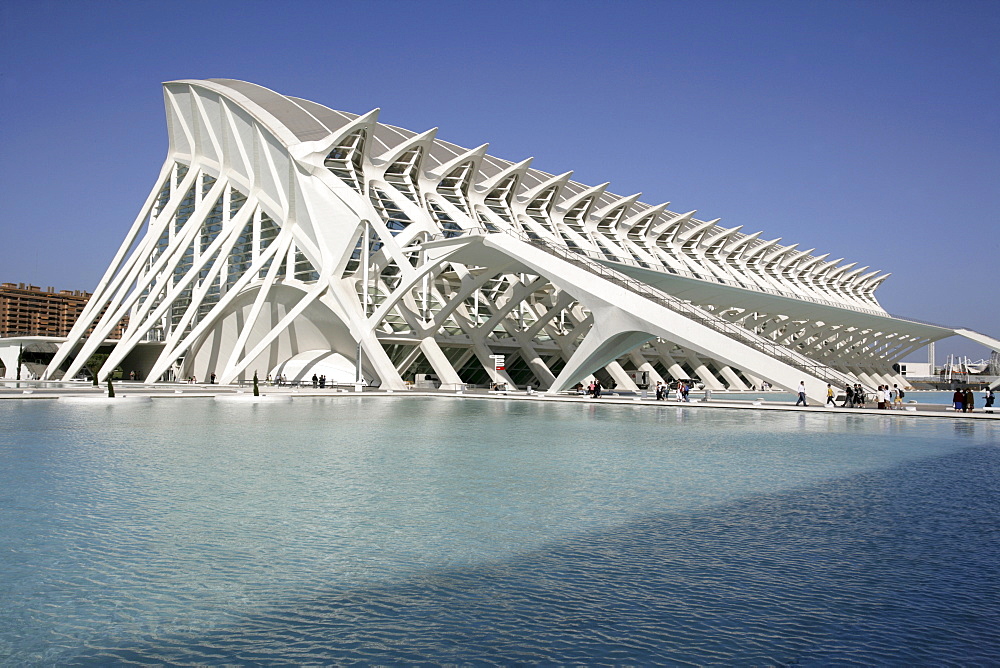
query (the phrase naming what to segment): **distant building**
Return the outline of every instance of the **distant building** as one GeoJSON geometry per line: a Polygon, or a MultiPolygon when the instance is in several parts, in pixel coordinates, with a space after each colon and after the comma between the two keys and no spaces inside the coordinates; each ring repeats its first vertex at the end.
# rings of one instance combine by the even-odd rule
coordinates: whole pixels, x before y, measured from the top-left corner
{"type": "MultiPolygon", "coordinates": [[[[31,336],[50,336],[63,337],[68,334],[90,298],[91,292],[63,290],[57,292],[52,286],[43,291],[40,287],[21,283],[1,283],[0,288],[0,337],[31,336]]],[[[121,338],[122,323],[119,323],[112,331],[108,338],[121,338]]],[[[87,333],[93,332],[91,327],[87,333]]]]}
{"type": "Polygon", "coordinates": [[[900,374],[905,377],[929,377],[935,374],[935,368],[929,363],[911,362],[899,364],[900,370],[900,374]]]}
{"type": "MultiPolygon", "coordinates": [[[[0,284],[0,378],[12,379],[17,377],[18,363],[20,357],[22,379],[37,378],[45,369],[79,317],[91,297],[91,293],[83,291],[62,290],[57,292],[52,286],[44,290],[35,285],[8,282],[0,284]]],[[[107,338],[111,340],[120,339],[127,321],[127,317],[111,329],[107,338]]],[[[92,333],[94,328],[90,327],[87,334],[92,333]]]]}

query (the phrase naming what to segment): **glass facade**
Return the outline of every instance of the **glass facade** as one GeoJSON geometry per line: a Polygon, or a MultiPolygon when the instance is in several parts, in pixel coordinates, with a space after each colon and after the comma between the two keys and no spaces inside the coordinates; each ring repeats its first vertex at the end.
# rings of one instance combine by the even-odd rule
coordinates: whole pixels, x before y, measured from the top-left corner
{"type": "Polygon", "coordinates": [[[411,224],[411,220],[382,189],[372,186],[370,198],[372,203],[393,236],[404,230],[411,224]]]}
{"type": "Polygon", "coordinates": [[[469,161],[452,170],[448,175],[443,178],[437,188],[437,192],[448,201],[453,204],[465,214],[470,216],[470,209],[467,194],[471,184],[474,167],[474,163],[469,161]]]}
{"type": "Polygon", "coordinates": [[[419,205],[420,201],[416,183],[418,169],[423,153],[423,147],[415,147],[407,151],[386,169],[384,177],[386,182],[390,184],[412,202],[419,205]]]}
{"type": "Polygon", "coordinates": [[[365,186],[363,171],[363,159],[366,134],[363,129],[351,134],[330,151],[324,162],[325,166],[336,176],[349,185],[359,194],[363,194],[365,186]]]}
{"type": "Polygon", "coordinates": [[[437,223],[446,238],[451,238],[460,236],[462,229],[440,206],[433,202],[429,202],[428,207],[432,216],[437,223]]]}

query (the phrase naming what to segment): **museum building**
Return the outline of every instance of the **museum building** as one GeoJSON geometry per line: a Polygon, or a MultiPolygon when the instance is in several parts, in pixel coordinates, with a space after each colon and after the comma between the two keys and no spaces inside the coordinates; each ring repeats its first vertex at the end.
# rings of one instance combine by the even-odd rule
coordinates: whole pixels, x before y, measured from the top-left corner
{"type": "Polygon", "coordinates": [[[734,227],[609,191],[607,183],[593,186],[531,168],[531,159],[512,162],[487,154],[487,144],[469,149],[438,139],[434,129],[418,133],[378,123],[378,109],[357,116],[241,81],[214,79],[167,82],[163,87],[169,146],[160,174],[92,297],[44,374],[48,378],[73,377],[98,349],[110,353],[99,376],[118,368],[135,371],[147,381],[215,375],[222,384],[275,374],[298,379],[320,372],[336,383],[360,382],[400,390],[417,380],[446,388],[499,382],[557,393],[593,376],[628,391],[659,381],[690,379],[710,389],[793,388],[804,379],[812,397],[825,400],[825,385],[904,383],[892,366],[914,350],[958,332],[997,349],[1000,342],[971,332],[890,316],[875,295],[890,274],[734,227]],[[108,340],[121,322],[128,323],[117,341],[108,340]]]}

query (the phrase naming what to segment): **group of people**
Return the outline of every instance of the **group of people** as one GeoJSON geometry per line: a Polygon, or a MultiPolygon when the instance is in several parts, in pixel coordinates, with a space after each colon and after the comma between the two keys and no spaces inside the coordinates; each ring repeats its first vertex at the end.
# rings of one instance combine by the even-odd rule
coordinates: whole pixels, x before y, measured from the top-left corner
{"type": "Polygon", "coordinates": [[[902,409],[902,401],[905,395],[905,391],[898,387],[895,383],[891,389],[886,385],[880,385],[876,391],[875,396],[877,408],[887,410],[898,409],[902,409]]]}
{"type": "Polygon", "coordinates": [[[853,385],[848,385],[845,389],[845,397],[844,402],[840,407],[859,408],[865,408],[867,399],[865,390],[859,382],[853,385]]]}
{"type": "MultiPolygon", "coordinates": [[[[268,374],[265,381],[266,385],[279,386],[289,385],[289,382],[285,374],[277,374],[272,381],[272,374],[268,374]]],[[[312,387],[315,388],[325,389],[328,381],[325,375],[326,374],[318,375],[314,373],[311,378],[312,387]]],[[[293,381],[293,385],[297,384],[300,381],[293,381]]]]}
{"type": "MultiPolygon", "coordinates": [[[[973,412],[975,405],[975,398],[971,388],[966,387],[964,390],[960,389],[956,389],[952,398],[955,412],[973,412]]],[[[989,387],[984,390],[984,408],[992,408],[995,400],[995,391],[989,387]]]]}
{"type": "MultiPolygon", "coordinates": [[[[901,410],[906,391],[894,383],[891,388],[887,385],[879,385],[873,395],[878,410],[901,410]]],[[[860,383],[846,386],[844,402],[840,407],[865,408],[868,395],[860,383]]],[[[968,387],[964,389],[956,389],[952,399],[955,412],[973,412],[975,405],[975,399],[972,389],[968,387]]],[[[995,391],[988,388],[984,390],[984,407],[989,408],[993,407],[995,399],[995,391]]],[[[800,382],[797,389],[798,397],[796,405],[807,405],[805,395],[806,391],[804,382],[800,382]]],[[[835,399],[836,391],[831,384],[827,384],[827,406],[836,406],[835,399]]]]}
{"type": "MultiPolygon", "coordinates": [[[[874,394],[874,400],[878,409],[883,410],[901,409],[906,392],[895,383],[891,388],[887,385],[879,385],[874,394]]],[[[846,386],[844,401],[839,407],[866,408],[867,396],[862,384],[856,383],[846,386]]],[[[795,405],[807,406],[805,382],[801,381],[797,389],[798,398],[795,405]]],[[[836,390],[829,382],[826,389],[827,399],[826,405],[836,407],[836,390]]]]}
{"type": "MultiPolygon", "coordinates": [[[[690,402],[689,394],[691,389],[691,385],[683,381],[679,381],[676,386],[675,390],[676,394],[675,399],[678,401],[690,402]]],[[[655,396],[656,400],[667,400],[671,389],[669,385],[657,380],[655,388],[655,396]]]]}

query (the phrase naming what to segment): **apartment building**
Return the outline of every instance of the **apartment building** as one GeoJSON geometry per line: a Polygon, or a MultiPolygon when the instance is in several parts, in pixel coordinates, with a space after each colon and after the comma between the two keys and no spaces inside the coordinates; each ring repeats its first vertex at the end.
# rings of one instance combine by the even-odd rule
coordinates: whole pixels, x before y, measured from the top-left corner
{"type": "MultiPolygon", "coordinates": [[[[54,287],[49,287],[43,290],[38,286],[21,283],[1,283],[0,288],[0,337],[29,336],[48,336],[63,337],[68,334],[91,296],[90,292],[67,290],[56,291],[54,287]]],[[[121,338],[122,323],[118,323],[108,338],[121,338]]]]}

